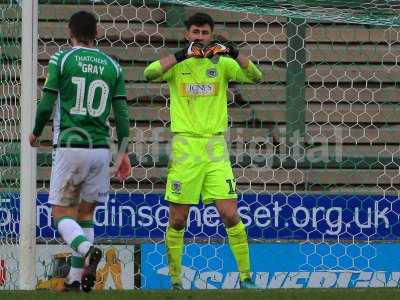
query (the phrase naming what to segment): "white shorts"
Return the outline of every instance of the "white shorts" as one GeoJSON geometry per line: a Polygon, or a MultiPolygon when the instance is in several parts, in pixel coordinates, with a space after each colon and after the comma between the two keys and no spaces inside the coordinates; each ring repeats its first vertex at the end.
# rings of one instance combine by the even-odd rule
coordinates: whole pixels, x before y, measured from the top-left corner
{"type": "Polygon", "coordinates": [[[61,206],[74,206],[79,204],[82,199],[89,203],[100,202],[105,202],[108,198],[110,183],[110,173],[111,151],[107,149],[66,148],[57,148],[53,150],[53,161],[51,175],[49,198],[49,203],[61,206]]]}

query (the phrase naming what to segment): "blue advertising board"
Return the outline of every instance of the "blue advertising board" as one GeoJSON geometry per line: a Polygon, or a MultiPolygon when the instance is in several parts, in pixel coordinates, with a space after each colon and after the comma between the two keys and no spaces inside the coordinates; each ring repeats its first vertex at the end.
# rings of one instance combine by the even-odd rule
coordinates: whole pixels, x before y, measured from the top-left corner
{"type": "MultiPolygon", "coordinates": [[[[400,250],[400,245],[380,243],[368,244],[363,243],[357,244],[335,244],[317,243],[313,244],[301,243],[264,243],[262,244],[250,244],[250,250],[252,278],[260,288],[342,288],[365,287],[399,287],[400,275],[400,258],[398,254],[400,250]]],[[[193,243],[186,245],[182,262],[182,284],[185,289],[231,289],[239,287],[239,277],[234,260],[228,245],[224,244],[197,244],[193,243]]],[[[146,243],[141,246],[141,262],[142,288],[149,289],[171,289],[165,253],[165,248],[163,244],[146,243]]]]}
{"type": "MultiPolygon", "coordinates": [[[[293,194],[243,194],[239,196],[238,211],[247,229],[249,239],[275,239],[298,240],[328,239],[335,240],[396,240],[400,238],[400,199],[396,196],[364,195],[353,196],[349,195],[293,194]]],[[[107,203],[98,205],[95,212],[95,237],[112,238],[163,238],[168,219],[168,205],[161,194],[119,194],[111,194],[107,203]]],[[[223,225],[214,206],[207,206],[199,205],[191,207],[186,237],[225,237],[226,233],[223,225]]],[[[0,193],[0,237],[17,235],[19,231],[19,193],[0,193]]],[[[52,224],[51,212],[47,193],[39,193],[37,200],[37,235],[46,238],[53,237],[56,233],[52,224]]]]}

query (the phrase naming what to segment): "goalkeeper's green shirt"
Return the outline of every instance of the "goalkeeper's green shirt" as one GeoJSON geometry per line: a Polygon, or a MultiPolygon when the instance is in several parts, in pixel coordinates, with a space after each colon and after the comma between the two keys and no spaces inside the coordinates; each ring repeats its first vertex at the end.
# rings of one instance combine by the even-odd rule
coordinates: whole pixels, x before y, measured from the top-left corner
{"type": "Polygon", "coordinates": [[[206,137],[225,132],[228,125],[227,100],[227,90],[229,81],[245,83],[255,83],[261,80],[262,74],[260,70],[250,61],[246,69],[241,68],[237,61],[229,57],[220,56],[218,62],[214,63],[211,59],[205,58],[190,58],[176,64],[167,71],[163,73],[161,65],[159,60],[154,62],[147,67],[144,72],[146,79],[155,82],[167,81],[169,86],[171,103],[170,104],[171,126],[171,131],[175,133],[184,133],[206,137]]]}
{"type": "Polygon", "coordinates": [[[108,147],[109,143],[109,133],[110,129],[108,120],[113,100],[126,99],[126,94],[123,71],[119,65],[107,55],[94,48],[75,47],[70,50],[55,53],[50,59],[48,69],[48,76],[44,88],[44,92],[57,94],[56,107],[53,123],[53,145],[79,147],[79,146],[108,147]]]}

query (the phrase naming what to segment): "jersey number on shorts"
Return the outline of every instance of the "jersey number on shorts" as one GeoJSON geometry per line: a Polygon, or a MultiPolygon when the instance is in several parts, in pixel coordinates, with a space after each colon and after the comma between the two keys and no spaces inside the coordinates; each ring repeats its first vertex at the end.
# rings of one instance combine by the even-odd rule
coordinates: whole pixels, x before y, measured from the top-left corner
{"type": "Polygon", "coordinates": [[[235,194],[234,185],[234,178],[233,180],[229,179],[227,179],[226,182],[228,183],[229,187],[229,194],[235,194]]]}
{"type": "Polygon", "coordinates": [[[72,77],[71,79],[72,83],[77,85],[77,90],[75,107],[71,108],[70,113],[74,115],[87,115],[88,112],[91,117],[100,117],[105,110],[109,93],[109,88],[106,82],[102,80],[95,80],[91,82],[88,88],[87,97],[87,107],[84,107],[85,89],[85,77],[72,77]],[[93,105],[96,89],[101,89],[101,96],[99,106],[95,109],[93,105]]]}

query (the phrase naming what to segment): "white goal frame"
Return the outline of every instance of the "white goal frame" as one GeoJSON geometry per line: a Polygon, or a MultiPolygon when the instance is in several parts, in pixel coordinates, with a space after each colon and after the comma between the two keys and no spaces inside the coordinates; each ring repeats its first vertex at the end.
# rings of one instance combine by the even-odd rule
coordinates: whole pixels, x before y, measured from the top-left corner
{"type": "Polygon", "coordinates": [[[38,0],[25,0],[21,2],[22,9],[21,60],[21,98],[20,102],[21,110],[21,165],[20,180],[21,184],[20,197],[20,225],[19,248],[19,289],[24,290],[31,290],[35,289],[36,283],[36,266],[35,262],[36,254],[36,178],[37,174],[36,161],[36,149],[30,146],[29,141],[29,136],[33,129],[36,109],[37,77],[38,6],[38,0]]]}

